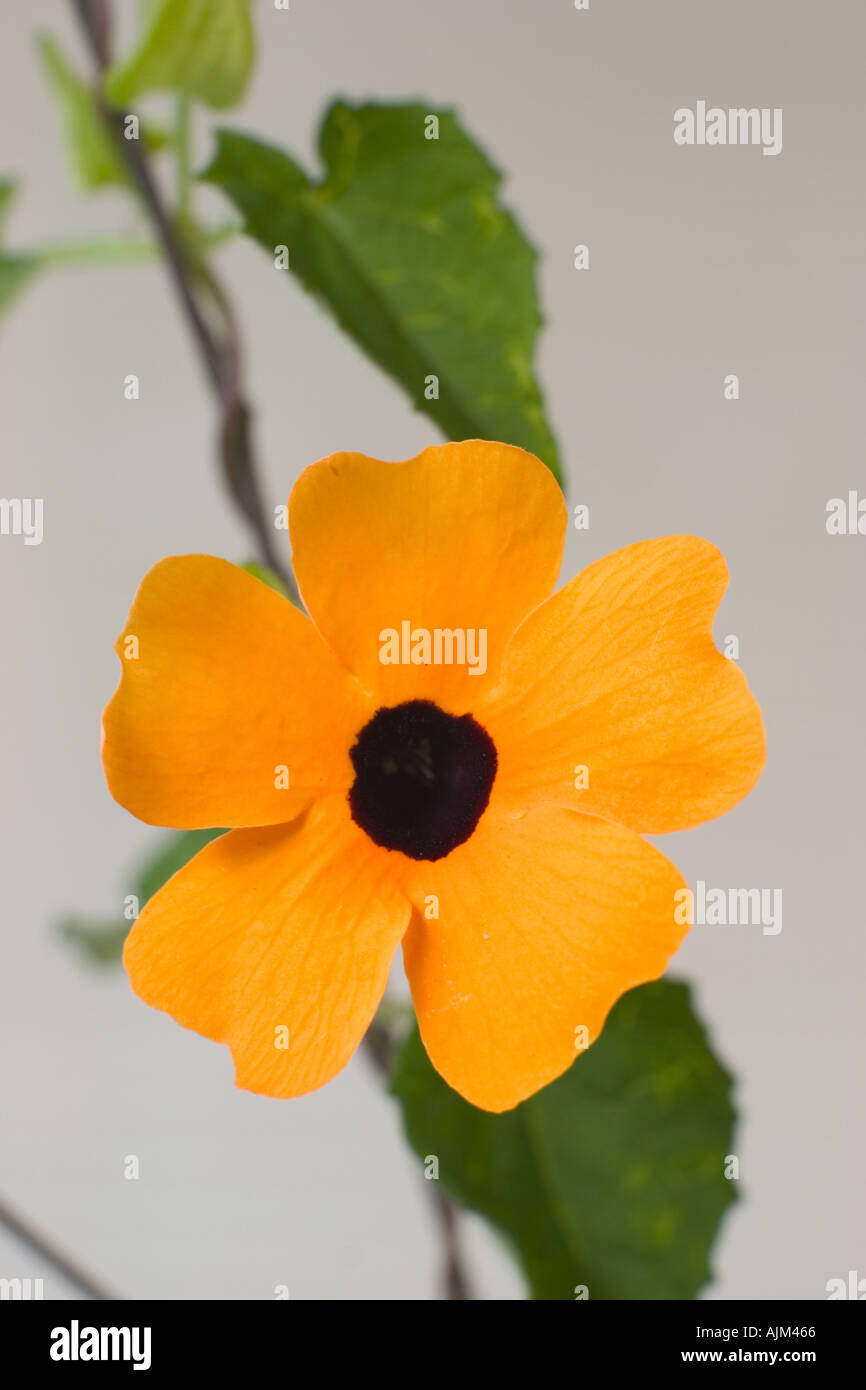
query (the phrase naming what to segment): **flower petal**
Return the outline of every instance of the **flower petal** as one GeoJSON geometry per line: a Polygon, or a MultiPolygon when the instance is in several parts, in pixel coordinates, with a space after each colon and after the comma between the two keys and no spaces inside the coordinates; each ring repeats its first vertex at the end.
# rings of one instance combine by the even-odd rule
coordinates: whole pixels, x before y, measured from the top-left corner
{"type": "Polygon", "coordinates": [[[288,600],[236,566],[211,556],[191,555],[164,559],[143,580],[116,648],[123,667],[120,685],[105,711],[103,760],[110,791],[121,804],[145,822],[182,828],[263,825],[289,821],[324,789],[348,788],[354,776],[348,753],[356,732],[370,715],[369,704],[308,620],[288,600]]]}
{"type": "Polygon", "coordinates": [[[501,681],[482,717],[499,751],[499,780],[503,790],[526,805],[540,799],[610,818],[641,832],[660,833],[691,827],[722,814],[750,792],[766,760],[761,712],[738,667],[716,649],[712,636],[712,618],[728,583],[724,558],[710,542],[682,535],[631,545],[593,564],[537,609],[516,633],[504,658],[501,681]],[[581,766],[587,770],[589,786],[576,788],[581,766]]]}
{"type": "Polygon", "coordinates": [[[391,959],[409,918],[409,903],[393,882],[388,861],[351,822],[344,799],[332,797],[315,804],[307,814],[290,825],[233,831],[207,845],[149,901],[127,940],[123,958],[134,989],[144,1001],[169,1013],[177,1022],[231,1048],[239,1087],[274,1097],[298,1096],[323,1085],[347,1063],[369,1024],[386,986],[391,959]]]}
{"type": "Polygon", "coordinates": [[[416,909],[402,947],[422,1037],[433,1064],[449,1084],[475,1106],[497,1112],[509,1109],[566,1071],[583,1044],[596,1039],[614,1002],[632,986],[658,977],[687,929],[675,922],[676,892],[685,886],[681,875],[661,853],[632,832],[604,820],[542,805],[518,820],[499,811],[483,818],[473,838],[442,861],[419,868],[411,889],[416,909]],[[427,920],[422,904],[432,911],[431,894],[438,899],[438,919],[427,920]]]}
{"type": "Polygon", "coordinates": [[[558,575],[566,522],[565,501],[551,473],[538,459],[519,449],[482,440],[428,447],[416,457],[398,465],[351,453],[336,454],[311,466],[299,477],[290,500],[290,528],[296,577],[305,602],[316,625],[361,683],[387,704],[419,697],[439,699],[457,711],[476,699],[497,665],[506,641],[523,617],[550,593],[558,575]],[[470,676],[468,665],[381,664],[382,633],[400,630],[404,620],[414,629],[486,631],[486,671],[470,676]]]}

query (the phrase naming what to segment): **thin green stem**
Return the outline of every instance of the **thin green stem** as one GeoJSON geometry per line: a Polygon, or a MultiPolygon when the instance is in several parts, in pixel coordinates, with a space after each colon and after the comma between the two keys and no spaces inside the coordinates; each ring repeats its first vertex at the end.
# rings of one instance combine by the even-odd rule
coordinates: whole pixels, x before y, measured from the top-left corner
{"type": "MultiPolygon", "coordinates": [[[[80,268],[119,265],[143,264],[160,260],[164,254],[161,244],[148,236],[85,237],[67,242],[48,243],[29,248],[25,254],[34,256],[45,268],[80,268]]],[[[194,234],[199,247],[203,250],[212,251],[240,234],[240,224],[235,221],[227,221],[210,229],[197,229],[194,234]]]]}
{"type": "Polygon", "coordinates": [[[34,247],[30,253],[35,256],[43,266],[50,268],[64,268],[136,264],[157,260],[162,253],[154,239],[141,236],[123,237],[96,237],[67,242],[52,243],[34,247]]]}

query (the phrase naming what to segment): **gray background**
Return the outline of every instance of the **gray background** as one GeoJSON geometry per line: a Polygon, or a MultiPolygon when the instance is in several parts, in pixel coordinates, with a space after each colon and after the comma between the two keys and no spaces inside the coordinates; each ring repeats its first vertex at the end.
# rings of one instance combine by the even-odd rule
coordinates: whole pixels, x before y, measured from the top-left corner
{"type": "MultiPolygon", "coordinates": [[[[863,3],[785,1],[595,0],[586,14],[566,0],[294,0],[288,15],[258,4],[262,60],[248,103],[226,122],[265,135],[314,164],[314,127],[330,97],[424,97],[433,109],[451,102],[507,175],[504,194],[541,250],[540,281],[547,318],[538,364],[567,466],[571,502],[591,505],[591,531],[570,536],[564,573],[638,538],[688,530],[716,541],[733,573],[716,636],[734,633],[769,729],[770,761],[756,793],[723,820],[662,843],[692,882],[784,888],[784,931],[772,938],[753,927],[694,928],[673,969],[693,982],[720,1055],[738,1076],[743,1200],[728,1219],[716,1252],[717,1298],[823,1298],[827,1279],[866,1269],[863,1223],[864,1124],[860,1082],[863,1046],[863,581],[866,538],[826,535],[825,502],[866,483],[863,465],[863,3]],[[671,139],[675,107],[718,104],[784,108],[784,151],[773,159],[752,148],[680,149],[671,139]],[[574,243],[590,244],[591,271],[572,269],[574,243]],[[726,373],[740,374],[741,400],[722,399],[726,373]]],[[[435,1298],[436,1238],[418,1169],[401,1140],[398,1116],[361,1057],[325,1090],[291,1104],[234,1092],[229,1054],[137,1002],[120,973],[94,974],[57,941],[51,925],[68,910],[115,912],[137,861],[156,837],[110,800],[98,759],[99,714],[119,675],[111,646],[141,575],[162,555],[199,549],[242,560],[251,547],[214,478],[211,405],[161,269],[57,273],[22,298],[0,332],[1,495],[45,497],[43,546],[0,537],[4,717],[2,723],[2,1137],[0,1189],[126,1296],[266,1298],[283,1282],[296,1298],[435,1298]],[[141,401],[122,399],[126,373],[140,374],[141,401]],[[141,1181],[123,1180],[123,1157],[140,1155],[141,1181]]],[[[283,501],[303,465],[340,447],[401,459],[437,436],[295,285],[279,281],[259,249],[238,243],[220,261],[242,309],[269,501],[283,501]]],[[[38,23],[78,41],[63,3],[4,5],[0,27],[0,170],[28,175],[9,239],[18,244],[133,226],[114,194],[87,201],[70,184],[31,40],[38,23]]],[[[521,1281],[495,1239],[473,1220],[467,1233],[483,1297],[521,1297],[521,1281]]],[[[0,1275],[50,1276],[31,1255],[0,1235],[0,1275]]]]}

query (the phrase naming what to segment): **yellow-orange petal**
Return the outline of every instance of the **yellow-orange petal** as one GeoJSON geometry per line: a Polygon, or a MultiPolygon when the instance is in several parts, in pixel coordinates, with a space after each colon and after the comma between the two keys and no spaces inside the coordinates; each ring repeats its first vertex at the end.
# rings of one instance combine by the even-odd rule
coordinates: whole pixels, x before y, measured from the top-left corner
{"type": "Polygon", "coordinates": [[[659,976],[686,929],[675,922],[676,893],[686,885],[678,871],[660,852],[631,831],[607,821],[548,806],[539,806],[518,820],[495,808],[482,820],[473,837],[444,860],[417,868],[411,887],[416,908],[402,947],[422,1037],[434,1066],[453,1088],[476,1106],[495,1112],[508,1110],[567,1070],[584,1045],[597,1037],[613,1004],[629,988],[659,976]],[[423,908],[433,894],[438,901],[438,919],[428,920],[423,908]]]}
{"type": "Polygon", "coordinates": [[[540,800],[606,817],[647,834],[689,828],[722,814],[750,792],[765,762],[765,740],[760,710],[736,664],[716,650],[711,624],[728,579],[725,561],[714,545],[692,536],[675,536],[633,544],[594,563],[530,615],[512,639],[503,662],[501,682],[483,716],[499,752],[500,791],[528,805],[540,800]]]}
{"type": "MultiPolygon", "coordinates": [[[[509,636],[524,616],[550,593],[558,575],[566,522],[565,501],[551,473],[537,458],[517,448],[482,440],[431,447],[404,463],[388,463],[354,453],[338,453],[309,467],[298,479],[290,498],[290,525],[295,571],[302,596],[316,625],[360,682],[386,704],[426,696],[457,712],[476,702],[491,678],[509,636]],[[380,651],[389,656],[387,633],[401,634],[404,621],[411,633],[460,632],[473,635],[474,675],[469,664],[382,664],[380,651]]],[[[459,657],[459,639],[442,639],[439,654],[459,657]]],[[[415,648],[418,658],[425,656],[423,635],[415,648]]]]}
{"type": "Polygon", "coordinates": [[[122,666],[121,681],[103,716],[103,762],[110,790],[120,803],[145,822],[182,828],[264,825],[288,821],[323,791],[351,786],[353,775],[348,751],[357,730],[369,715],[368,701],[305,616],[286,599],[249,574],[224,560],[204,555],[188,555],[161,560],[144,578],[116,647],[122,666]]]}
{"type": "Polygon", "coordinates": [[[123,958],[134,990],[145,1002],[170,1014],[179,1023],[231,1048],[238,1087],[282,1099],[304,1094],[326,1083],[347,1063],[367,1027],[386,987],[390,963],[410,915],[409,902],[393,882],[387,858],[375,849],[352,822],[343,798],[331,797],[317,803],[293,824],[233,831],[211,842],[148,903],[127,940],[123,958]]]}

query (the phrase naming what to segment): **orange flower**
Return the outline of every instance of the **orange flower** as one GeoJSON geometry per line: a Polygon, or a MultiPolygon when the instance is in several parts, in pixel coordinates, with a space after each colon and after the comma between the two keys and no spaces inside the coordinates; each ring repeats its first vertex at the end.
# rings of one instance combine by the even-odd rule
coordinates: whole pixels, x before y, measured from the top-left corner
{"type": "Polygon", "coordinates": [[[301,1095],[327,1082],[347,1063],[374,1015],[400,941],[422,1036],[435,1068],[469,1101],[490,1111],[507,1110],[564,1072],[625,990],[660,975],[685,930],[673,920],[681,875],[641,834],[679,830],[720,815],[751,790],[764,761],[761,714],[739,669],[714,648],[710,623],[728,581],[723,557],[709,542],[683,535],[633,544],[594,564],[554,594],[566,524],[565,502],[549,470],[519,448],[473,441],[430,448],[403,464],[339,453],[306,469],[291,494],[290,526],[296,575],[310,618],[256,578],[220,559],[195,555],[165,559],[145,576],[118,644],[124,674],[104,716],[104,766],[115,799],[144,821],[181,828],[236,827],[207,846],[148,903],[128,938],[124,959],[136,993],[180,1023],[231,1047],[238,1086],[277,1098],[301,1095]]]}

